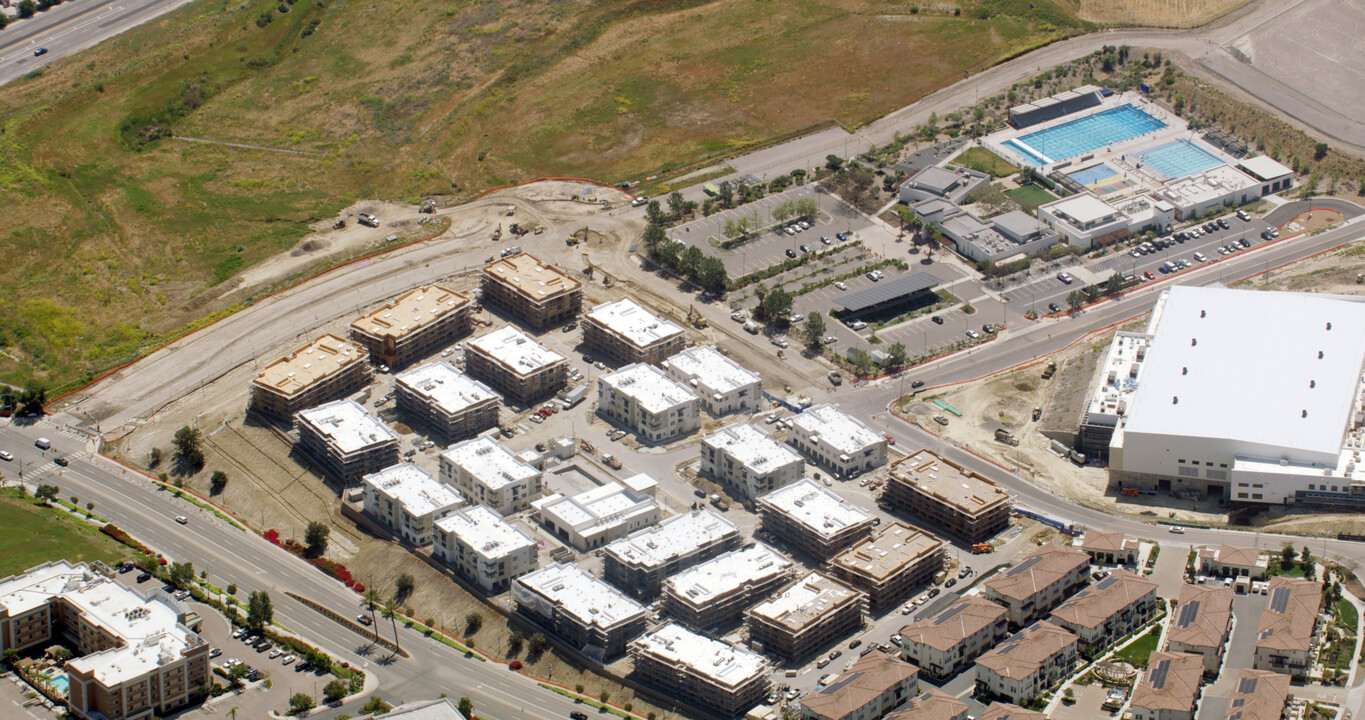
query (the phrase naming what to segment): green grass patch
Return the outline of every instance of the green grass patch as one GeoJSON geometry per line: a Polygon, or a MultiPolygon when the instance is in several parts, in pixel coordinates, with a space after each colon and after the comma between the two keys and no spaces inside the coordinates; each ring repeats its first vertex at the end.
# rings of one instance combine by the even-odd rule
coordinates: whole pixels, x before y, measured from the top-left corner
{"type": "Polygon", "coordinates": [[[1276,576],[1282,576],[1300,578],[1305,577],[1305,571],[1301,563],[1295,562],[1286,567],[1281,563],[1278,557],[1273,557],[1269,564],[1266,575],[1267,579],[1276,576]]]}
{"type": "Polygon", "coordinates": [[[1150,632],[1138,638],[1114,655],[1115,659],[1124,661],[1140,668],[1146,668],[1150,654],[1158,648],[1159,636],[1150,632]]]}
{"type": "Polygon", "coordinates": [[[587,696],[561,688],[543,683],[537,683],[543,687],[557,693],[578,703],[590,706],[622,718],[633,720],[639,716],[607,704],[602,703],[587,696]]]}
{"type": "Polygon", "coordinates": [[[1358,620],[1358,612],[1354,605],[1344,598],[1340,598],[1335,604],[1334,609],[1339,623],[1350,632],[1354,633],[1358,620]]]}
{"type": "Polygon", "coordinates": [[[133,557],[132,551],[92,527],[70,516],[64,511],[37,503],[31,497],[21,496],[16,489],[0,490],[0,526],[7,530],[0,536],[0,577],[10,576],[45,562],[67,560],[74,563],[100,561],[112,567],[133,557]]]}
{"type": "Polygon", "coordinates": [[[1036,185],[1025,185],[1005,192],[1006,196],[1017,203],[1026,212],[1033,213],[1039,205],[1055,200],[1056,196],[1036,185]]]}
{"type": "Polygon", "coordinates": [[[1017,173],[1021,170],[985,147],[973,147],[963,152],[954,159],[953,163],[997,177],[1006,177],[1017,173]]]}

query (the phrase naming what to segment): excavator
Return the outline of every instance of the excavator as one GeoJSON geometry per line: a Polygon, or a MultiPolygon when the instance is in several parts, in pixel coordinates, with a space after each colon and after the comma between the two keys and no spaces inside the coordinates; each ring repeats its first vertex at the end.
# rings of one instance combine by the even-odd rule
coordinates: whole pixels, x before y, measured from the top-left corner
{"type": "Polygon", "coordinates": [[[699,329],[708,328],[709,322],[694,306],[689,306],[688,311],[687,320],[695,327],[699,329]]]}
{"type": "Polygon", "coordinates": [[[586,253],[582,253],[581,256],[585,267],[583,271],[584,275],[590,279],[593,278],[595,272],[600,272],[602,278],[603,286],[609,288],[613,286],[614,282],[613,278],[604,270],[599,266],[594,265],[586,253]]]}

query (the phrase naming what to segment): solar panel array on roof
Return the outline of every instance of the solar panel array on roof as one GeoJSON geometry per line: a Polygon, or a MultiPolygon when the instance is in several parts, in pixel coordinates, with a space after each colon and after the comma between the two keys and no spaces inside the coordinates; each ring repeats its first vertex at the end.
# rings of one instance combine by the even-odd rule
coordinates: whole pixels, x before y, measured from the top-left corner
{"type": "Polygon", "coordinates": [[[1169,670],[1170,660],[1161,660],[1150,673],[1148,679],[1149,685],[1156,690],[1162,690],[1166,681],[1169,670]]]}
{"type": "MultiPolygon", "coordinates": [[[[1255,692],[1258,681],[1258,678],[1254,677],[1243,677],[1239,679],[1236,692],[1239,694],[1249,694],[1255,692]]],[[[1240,703],[1236,705],[1240,707],[1240,703]]]]}
{"type": "Polygon", "coordinates": [[[1269,605],[1269,609],[1277,613],[1282,613],[1286,612],[1288,602],[1291,596],[1290,588],[1285,587],[1277,587],[1272,590],[1269,605]]]}
{"type": "Polygon", "coordinates": [[[1176,623],[1177,628],[1183,629],[1189,627],[1194,621],[1198,617],[1200,605],[1200,600],[1192,600],[1182,604],[1179,608],[1176,623]]]}
{"type": "Polygon", "coordinates": [[[861,677],[864,673],[859,672],[846,675],[838,679],[833,683],[820,690],[820,694],[831,694],[837,692],[853,681],[861,677]]]}
{"type": "Polygon", "coordinates": [[[890,281],[878,283],[868,289],[845,296],[836,302],[847,311],[853,312],[879,305],[898,298],[927,290],[939,284],[940,280],[929,273],[913,273],[890,281]]]}

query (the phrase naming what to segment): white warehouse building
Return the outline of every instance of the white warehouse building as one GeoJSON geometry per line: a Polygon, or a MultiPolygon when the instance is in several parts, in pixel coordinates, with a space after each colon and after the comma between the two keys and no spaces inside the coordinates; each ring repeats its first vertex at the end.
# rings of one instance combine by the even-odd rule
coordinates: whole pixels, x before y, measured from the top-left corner
{"type": "Polygon", "coordinates": [[[805,466],[801,456],[749,424],[736,424],[719,430],[703,438],[701,453],[701,470],[742,498],[751,500],[792,483],[803,477],[805,466]]]}
{"type": "Polygon", "coordinates": [[[1126,371],[1137,381],[1125,399],[1126,406],[1109,443],[1111,474],[1120,487],[1176,492],[1193,491],[1239,503],[1276,504],[1296,503],[1365,504],[1365,470],[1360,461],[1365,442],[1365,396],[1362,392],[1362,374],[1365,370],[1365,299],[1351,297],[1178,286],[1161,294],[1145,332],[1149,339],[1139,369],[1126,371]]]}
{"type": "Polygon", "coordinates": [[[687,349],[665,360],[662,365],[669,378],[689,386],[698,396],[701,406],[711,415],[717,417],[732,413],[752,412],[758,409],[761,396],[761,378],[759,374],[743,367],[722,353],[714,346],[700,346],[687,349]]]}

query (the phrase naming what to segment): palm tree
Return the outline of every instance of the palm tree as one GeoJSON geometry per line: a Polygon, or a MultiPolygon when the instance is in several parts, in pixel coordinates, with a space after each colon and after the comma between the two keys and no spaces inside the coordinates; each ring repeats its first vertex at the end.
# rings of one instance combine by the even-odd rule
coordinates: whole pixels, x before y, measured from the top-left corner
{"type": "Polygon", "coordinates": [[[371,618],[371,625],[374,631],[376,644],[379,640],[378,629],[375,614],[380,602],[380,597],[376,590],[370,588],[365,591],[363,602],[364,607],[369,611],[371,618]]]}
{"type": "Polygon", "coordinates": [[[396,627],[396,617],[400,614],[396,602],[391,599],[384,604],[382,614],[386,619],[390,619],[393,627],[395,643],[395,652],[401,651],[399,644],[398,635],[396,627]]]}

